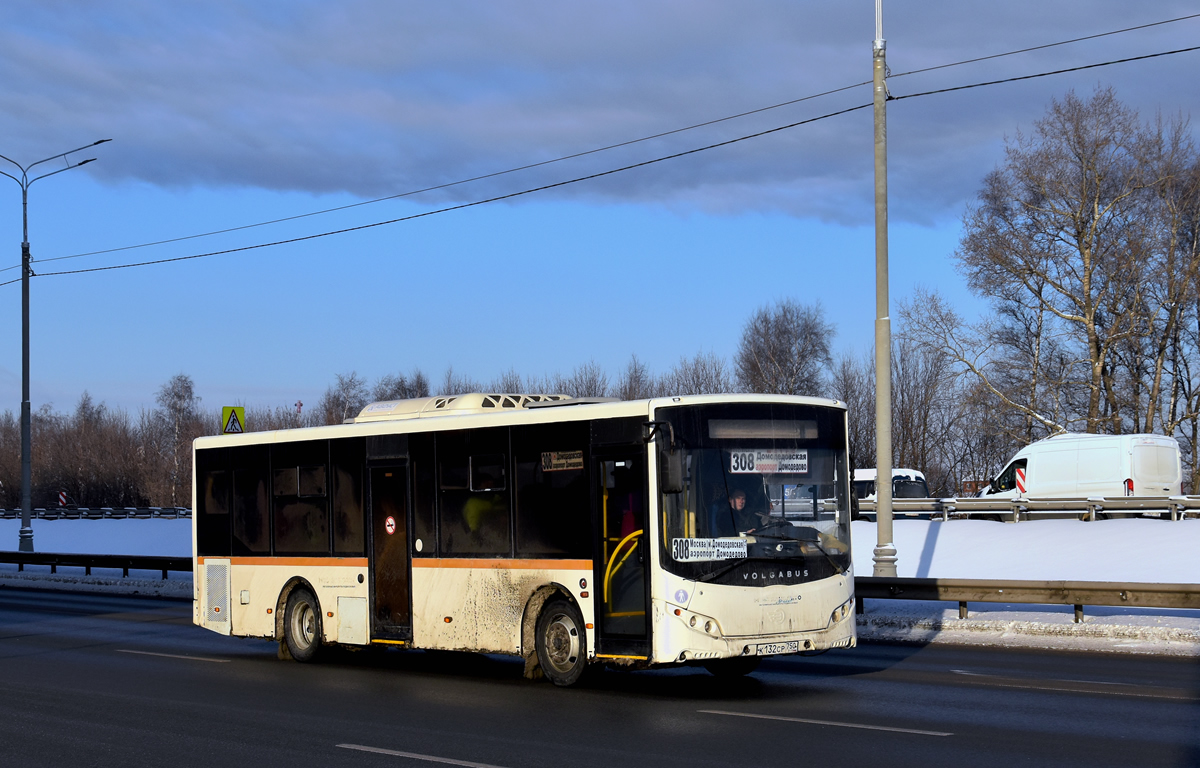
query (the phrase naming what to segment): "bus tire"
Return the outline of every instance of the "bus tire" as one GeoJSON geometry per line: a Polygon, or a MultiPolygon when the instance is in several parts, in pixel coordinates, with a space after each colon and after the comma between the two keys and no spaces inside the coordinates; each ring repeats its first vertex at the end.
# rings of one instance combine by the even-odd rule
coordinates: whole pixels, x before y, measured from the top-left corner
{"type": "Polygon", "coordinates": [[[309,589],[297,586],[288,596],[284,620],[284,637],[288,651],[293,659],[300,662],[310,662],[316,658],[320,649],[322,633],[320,605],[309,589]]]}
{"type": "Polygon", "coordinates": [[[757,669],[761,660],[760,656],[742,656],[731,658],[719,659],[704,663],[705,669],[711,674],[720,678],[734,678],[749,675],[757,669]]]}
{"type": "Polygon", "coordinates": [[[587,666],[587,643],[583,620],[578,609],[572,603],[559,599],[549,601],[543,608],[538,620],[535,641],[539,664],[545,677],[558,686],[564,687],[576,684],[582,677],[587,666]]]}

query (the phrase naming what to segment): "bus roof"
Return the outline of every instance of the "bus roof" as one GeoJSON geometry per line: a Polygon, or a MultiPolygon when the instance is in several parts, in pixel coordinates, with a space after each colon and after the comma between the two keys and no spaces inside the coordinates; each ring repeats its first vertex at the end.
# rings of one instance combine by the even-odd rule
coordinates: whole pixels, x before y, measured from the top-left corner
{"type": "Polygon", "coordinates": [[[846,410],[845,403],[836,400],[803,396],[743,394],[688,395],[626,401],[610,398],[574,398],[564,395],[497,393],[467,393],[467,394],[382,402],[369,405],[356,417],[338,425],[334,425],[200,437],[193,442],[196,449],[317,439],[332,439],[355,436],[478,428],[495,426],[640,416],[648,417],[653,408],[733,402],[772,402],[830,407],[846,410]]]}

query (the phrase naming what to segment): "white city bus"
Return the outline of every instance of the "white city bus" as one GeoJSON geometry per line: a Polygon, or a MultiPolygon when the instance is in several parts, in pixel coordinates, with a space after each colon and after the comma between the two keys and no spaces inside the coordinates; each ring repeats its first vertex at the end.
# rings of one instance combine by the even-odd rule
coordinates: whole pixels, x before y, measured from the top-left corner
{"type": "Polygon", "coordinates": [[[524,657],[527,676],[543,674],[557,685],[573,685],[593,663],[642,667],[701,663],[715,674],[748,674],[763,656],[855,645],[845,407],[839,402],[812,398],[745,395],[692,396],[618,402],[539,395],[474,394],[374,403],[343,425],[201,438],[195,441],[193,501],[194,623],[219,633],[279,640],[281,656],[311,661],[323,645],[381,645],[508,654],[524,657]]]}

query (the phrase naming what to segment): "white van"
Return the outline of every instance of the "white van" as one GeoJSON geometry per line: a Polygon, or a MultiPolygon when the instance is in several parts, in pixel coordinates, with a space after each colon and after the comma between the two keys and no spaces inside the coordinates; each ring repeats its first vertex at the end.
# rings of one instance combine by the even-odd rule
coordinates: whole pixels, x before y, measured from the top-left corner
{"type": "Polygon", "coordinates": [[[1070,498],[1180,495],[1182,478],[1180,451],[1175,438],[1150,434],[1112,435],[1064,433],[1031,444],[1020,450],[997,477],[981,491],[980,496],[1007,498],[1070,498]]]}
{"type": "MultiPolygon", "coordinates": [[[[906,468],[893,468],[893,498],[929,498],[929,491],[925,476],[918,470],[906,468]]],[[[860,500],[875,500],[877,472],[876,467],[866,469],[855,469],[853,473],[853,491],[860,500]]]]}

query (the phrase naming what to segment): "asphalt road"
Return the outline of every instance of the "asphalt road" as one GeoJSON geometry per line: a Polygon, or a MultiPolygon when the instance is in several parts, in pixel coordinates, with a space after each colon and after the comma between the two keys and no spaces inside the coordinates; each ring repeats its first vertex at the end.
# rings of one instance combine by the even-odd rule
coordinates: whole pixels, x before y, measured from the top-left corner
{"type": "Polygon", "coordinates": [[[758,768],[809,766],[1200,766],[1200,660],[971,648],[872,645],[813,657],[772,659],[750,678],[724,682],[696,668],[634,673],[608,672],[587,688],[567,690],[521,679],[521,663],[506,658],[387,650],[332,653],[319,665],[278,661],[273,643],[221,637],[190,625],[190,604],[163,600],[25,591],[0,588],[0,766],[347,766],[353,768],[436,766],[751,766],[758,768]]]}

